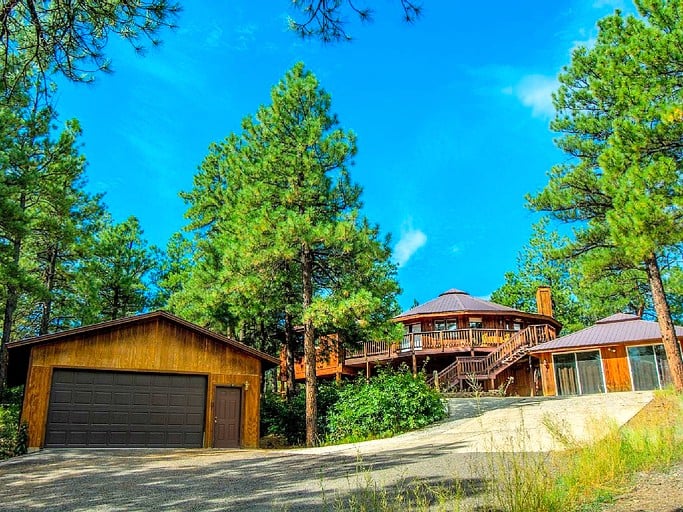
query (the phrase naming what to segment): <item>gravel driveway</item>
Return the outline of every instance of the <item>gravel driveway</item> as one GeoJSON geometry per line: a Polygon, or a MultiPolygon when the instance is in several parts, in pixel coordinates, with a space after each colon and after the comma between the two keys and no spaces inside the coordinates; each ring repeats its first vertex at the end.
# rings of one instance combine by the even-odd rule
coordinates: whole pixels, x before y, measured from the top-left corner
{"type": "Polygon", "coordinates": [[[482,475],[488,452],[502,450],[542,451],[558,448],[542,423],[550,418],[577,439],[588,439],[597,430],[593,427],[608,418],[622,425],[653,398],[650,392],[638,392],[566,398],[509,398],[449,399],[450,418],[429,428],[387,439],[349,445],[293,450],[163,450],[159,449],[93,450],[46,450],[0,463],[0,510],[213,510],[264,510],[313,511],[348,493],[366,473],[358,472],[359,465],[372,471],[374,481],[386,486],[415,478],[430,484],[450,484],[457,481],[475,496],[485,485],[482,475]]]}

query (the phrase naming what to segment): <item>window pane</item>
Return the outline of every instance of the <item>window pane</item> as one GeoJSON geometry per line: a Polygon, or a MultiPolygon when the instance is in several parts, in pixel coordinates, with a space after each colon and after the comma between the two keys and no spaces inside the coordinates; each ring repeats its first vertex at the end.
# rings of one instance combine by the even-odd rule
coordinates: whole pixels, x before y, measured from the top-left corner
{"type": "Polygon", "coordinates": [[[434,324],[434,330],[438,331],[445,330],[446,328],[446,323],[443,321],[435,321],[434,324]]]}
{"type": "Polygon", "coordinates": [[[447,321],[446,325],[446,329],[449,330],[456,330],[458,329],[457,325],[457,321],[453,320],[454,321],[447,321]]]}
{"type": "Polygon", "coordinates": [[[671,385],[672,383],[668,360],[666,356],[665,350],[663,345],[656,345],[654,348],[656,357],[661,386],[664,387],[671,385]]]}
{"type": "Polygon", "coordinates": [[[634,390],[650,390],[659,388],[658,376],[653,347],[651,346],[644,346],[640,347],[628,347],[628,353],[631,369],[634,390]]]}
{"type": "Polygon", "coordinates": [[[561,354],[553,356],[558,396],[559,395],[575,395],[579,393],[576,375],[576,365],[573,352],[572,354],[561,354]]]}
{"type": "Polygon", "coordinates": [[[577,368],[581,389],[581,394],[603,393],[604,391],[601,359],[599,351],[593,351],[589,352],[582,352],[576,353],[577,368]]]}

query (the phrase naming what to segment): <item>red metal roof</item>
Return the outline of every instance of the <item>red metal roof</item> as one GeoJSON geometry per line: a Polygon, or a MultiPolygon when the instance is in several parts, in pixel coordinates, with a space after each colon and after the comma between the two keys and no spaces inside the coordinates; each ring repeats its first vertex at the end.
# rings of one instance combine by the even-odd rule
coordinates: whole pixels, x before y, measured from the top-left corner
{"type": "Polygon", "coordinates": [[[395,317],[395,319],[421,314],[429,314],[455,312],[506,312],[512,314],[526,314],[518,310],[505,306],[481,299],[473,297],[463,291],[455,289],[451,289],[442,293],[436,298],[415,307],[395,317]]]}
{"type": "MultiPolygon", "coordinates": [[[[661,332],[657,322],[643,320],[636,315],[619,313],[597,321],[593,326],[539,345],[533,348],[530,352],[543,352],[561,349],[598,346],[611,345],[617,343],[632,342],[661,339],[661,332]]],[[[676,326],[677,336],[683,336],[683,327],[676,326]]]]}

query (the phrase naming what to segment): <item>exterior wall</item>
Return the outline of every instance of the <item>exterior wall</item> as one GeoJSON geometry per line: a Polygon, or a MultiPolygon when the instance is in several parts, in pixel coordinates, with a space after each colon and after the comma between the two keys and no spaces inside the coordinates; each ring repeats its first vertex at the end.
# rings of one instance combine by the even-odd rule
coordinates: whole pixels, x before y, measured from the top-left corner
{"type": "Polygon", "coordinates": [[[498,375],[495,380],[495,386],[498,387],[505,384],[510,377],[514,378],[507,389],[507,396],[531,396],[537,393],[531,393],[534,386],[531,370],[525,358],[520,363],[506,369],[498,375]]]}
{"type": "MultiPolygon", "coordinates": [[[[354,376],[358,373],[356,370],[343,364],[343,349],[338,348],[337,334],[326,336],[319,338],[319,345],[316,350],[316,376],[323,378],[349,376],[354,376]]],[[[295,380],[300,381],[305,379],[305,370],[304,357],[295,359],[295,380]]],[[[281,371],[284,376],[286,373],[286,351],[283,347],[281,354],[281,371]]]]}
{"type": "MultiPolygon", "coordinates": [[[[631,391],[633,388],[626,347],[633,346],[656,345],[662,343],[657,340],[644,340],[605,346],[595,347],[579,347],[553,352],[557,354],[564,354],[592,350],[599,350],[601,358],[604,377],[607,392],[631,391]]],[[[548,396],[553,396],[557,394],[552,352],[534,353],[535,357],[539,358],[543,385],[543,395],[548,396]]]]}
{"type": "Polygon", "coordinates": [[[32,347],[22,413],[22,420],[28,423],[29,446],[33,448],[43,447],[48,409],[52,372],[54,368],[73,368],[170,373],[199,374],[207,375],[208,384],[206,409],[204,447],[211,447],[213,440],[213,411],[215,387],[221,385],[242,388],[242,411],[241,444],[245,447],[257,447],[259,440],[259,409],[261,374],[261,361],[256,357],[161,318],[149,321],[119,326],[112,329],[82,334],[32,347]]]}

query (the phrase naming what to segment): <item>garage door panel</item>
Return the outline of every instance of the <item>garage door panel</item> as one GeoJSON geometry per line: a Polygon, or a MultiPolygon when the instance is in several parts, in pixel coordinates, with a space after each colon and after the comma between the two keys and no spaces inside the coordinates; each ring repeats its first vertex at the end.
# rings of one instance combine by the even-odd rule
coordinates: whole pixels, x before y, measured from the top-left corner
{"type": "Polygon", "coordinates": [[[104,391],[95,391],[93,398],[93,403],[97,405],[108,405],[112,403],[112,393],[104,391]]]}
{"type": "Polygon", "coordinates": [[[116,391],[112,393],[112,403],[115,405],[130,405],[132,401],[132,395],[128,392],[122,392],[116,391]]]}
{"type": "Polygon", "coordinates": [[[98,385],[110,386],[114,384],[114,374],[110,372],[92,372],[93,376],[93,384],[98,385]]]}
{"type": "Polygon", "coordinates": [[[124,447],[128,445],[128,432],[111,431],[109,434],[108,445],[114,447],[124,447]]]}
{"type": "Polygon", "coordinates": [[[153,393],[151,396],[151,405],[156,406],[168,406],[169,404],[169,397],[167,393],[160,393],[156,392],[158,393],[153,393]]]}
{"type": "Polygon", "coordinates": [[[45,440],[45,447],[165,447],[201,447],[203,442],[204,414],[206,395],[206,377],[194,375],[137,374],[133,373],[81,370],[54,369],[45,440]],[[178,387],[177,383],[184,383],[185,387],[178,387]]]}
{"type": "Polygon", "coordinates": [[[69,415],[68,423],[65,424],[85,425],[90,422],[90,415],[89,411],[80,411],[71,411],[69,415]]]}
{"type": "MultiPolygon", "coordinates": [[[[84,391],[76,390],[72,392],[72,402],[75,404],[88,404],[92,403],[93,399],[93,393],[90,391],[84,391]]],[[[77,385],[83,383],[76,383],[77,385]]]]}
{"type": "Polygon", "coordinates": [[[172,406],[182,406],[186,405],[187,399],[186,395],[177,394],[173,394],[169,395],[169,405],[172,406]]]}
{"type": "Polygon", "coordinates": [[[66,443],[72,446],[77,447],[83,447],[87,446],[87,431],[78,431],[72,430],[67,432],[66,433],[66,443]]]}
{"type": "Polygon", "coordinates": [[[80,384],[90,384],[94,383],[94,379],[95,377],[93,372],[79,372],[74,374],[74,378],[73,382],[80,384]]]}
{"type": "Polygon", "coordinates": [[[71,403],[72,399],[72,395],[71,390],[54,390],[51,397],[51,401],[55,403],[71,403]]]}

